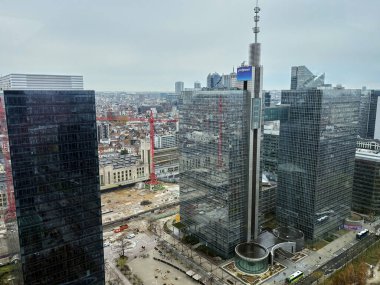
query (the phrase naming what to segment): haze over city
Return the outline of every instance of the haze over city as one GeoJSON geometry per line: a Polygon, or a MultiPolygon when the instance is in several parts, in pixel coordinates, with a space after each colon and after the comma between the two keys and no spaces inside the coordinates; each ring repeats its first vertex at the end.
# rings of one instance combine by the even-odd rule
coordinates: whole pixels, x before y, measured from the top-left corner
{"type": "MultiPolygon", "coordinates": [[[[199,80],[204,87],[207,74],[211,72],[227,73],[247,59],[247,44],[253,40],[253,34],[249,27],[253,27],[253,18],[248,16],[256,1],[238,0],[192,0],[102,1],[98,0],[74,1],[39,1],[2,0],[0,15],[0,31],[3,40],[0,49],[1,68],[0,73],[79,74],[85,77],[85,88],[98,90],[159,91],[172,91],[174,81],[180,80],[185,82],[185,87],[191,87],[193,82],[199,80]]],[[[263,47],[262,62],[265,66],[263,89],[289,89],[290,66],[304,64],[311,67],[316,74],[325,72],[327,82],[353,88],[364,86],[371,88],[379,88],[378,76],[380,68],[376,59],[380,58],[380,39],[377,35],[380,22],[378,15],[380,2],[375,0],[353,1],[337,0],[331,1],[273,0],[260,3],[263,12],[260,37],[263,47]]]]}

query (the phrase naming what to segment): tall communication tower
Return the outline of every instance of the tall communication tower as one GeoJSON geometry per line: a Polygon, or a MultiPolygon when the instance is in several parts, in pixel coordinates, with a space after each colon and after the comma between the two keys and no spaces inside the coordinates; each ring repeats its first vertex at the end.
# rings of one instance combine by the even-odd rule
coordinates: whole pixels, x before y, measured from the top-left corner
{"type": "MultiPolygon", "coordinates": [[[[250,241],[257,238],[259,225],[258,224],[259,195],[260,187],[260,152],[261,130],[261,119],[259,119],[258,127],[253,127],[253,122],[251,122],[250,135],[250,144],[249,167],[250,171],[249,176],[248,218],[248,227],[247,240],[250,241]]],[[[253,82],[251,91],[251,113],[256,108],[261,108],[261,102],[263,66],[260,64],[261,52],[261,45],[258,41],[258,34],[260,31],[259,25],[260,18],[259,13],[261,9],[258,5],[258,0],[256,0],[256,5],[254,8],[254,27],[252,28],[255,38],[254,43],[250,44],[249,53],[249,65],[253,66],[254,70],[253,82]]]]}

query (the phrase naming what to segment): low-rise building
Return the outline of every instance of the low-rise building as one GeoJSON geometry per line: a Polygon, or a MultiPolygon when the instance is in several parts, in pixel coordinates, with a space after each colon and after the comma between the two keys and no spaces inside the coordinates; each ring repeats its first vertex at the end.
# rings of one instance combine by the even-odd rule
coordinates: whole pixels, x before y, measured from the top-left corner
{"type": "Polygon", "coordinates": [[[104,157],[99,160],[100,167],[99,172],[100,178],[100,182],[101,190],[117,187],[119,186],[133,184],[139,182],[147,181],[149,178],[149,165],[143,162],[139,157],[128,155],[119,155],[118,157],[114,157],[108,158],[104,157]]]}
{"type": "Polygon", "coordinates": [[[164,181],[173,182],[178,179],[179,171],[179,154],[178,147],[171,147],[169,148],[156,149],[154,155],[155,167],[157,178],[164,181]]]}

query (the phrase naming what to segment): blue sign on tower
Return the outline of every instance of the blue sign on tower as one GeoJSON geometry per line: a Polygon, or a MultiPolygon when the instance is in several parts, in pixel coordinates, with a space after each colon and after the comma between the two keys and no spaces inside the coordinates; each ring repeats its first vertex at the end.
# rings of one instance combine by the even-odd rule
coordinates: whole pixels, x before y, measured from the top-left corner
{"type": "Polygon", "coordinates": [[[240,81],[248,81],[252,80],[252,66],[243,66],[238,68],[237,69],[237,80],[240,81]]]}

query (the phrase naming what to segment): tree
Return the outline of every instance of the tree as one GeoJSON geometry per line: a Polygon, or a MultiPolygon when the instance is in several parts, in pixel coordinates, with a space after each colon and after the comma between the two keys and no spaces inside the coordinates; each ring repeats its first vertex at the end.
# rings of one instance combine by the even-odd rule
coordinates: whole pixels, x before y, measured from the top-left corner
{"type": "Polygon", "coordinates": [[[367,280],[368,272],[368,268],[366,263],[362,260],[361,260],[359,264],[356,268],[356,284],[361,285],[365,285],[367,280]]]}
{"type": "Polygon", "coordinates": [[[128,153],[128,151],[124,149],[122,150],[121,150],[120,154],[123,155],[129,154],[128,153]]]}
{"type": "Polygon", "coordinates": [[[116,239],[116,242],[114,246],[115,250],[118,252],[120,257],[127,258],[125,254],[126,252],[127,247],[132,243],[128,240],[127,235],[128,234],[124,233],[116,239]]]}

